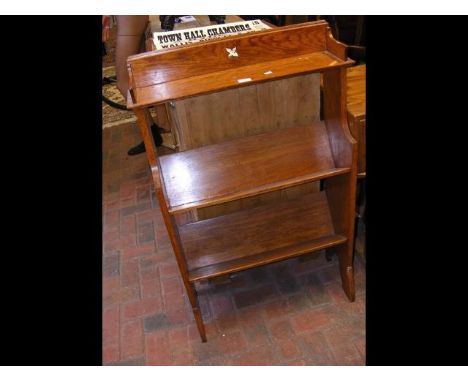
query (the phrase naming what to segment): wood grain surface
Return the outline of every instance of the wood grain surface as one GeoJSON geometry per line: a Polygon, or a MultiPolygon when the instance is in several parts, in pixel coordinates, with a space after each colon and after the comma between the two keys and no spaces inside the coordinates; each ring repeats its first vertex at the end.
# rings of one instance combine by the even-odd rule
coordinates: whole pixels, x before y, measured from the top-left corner
{"type": "Polygon", "coordinates": [[[341,44],[332,44],[327,36],[327,22],[315,22],[241,35],[159,51],[150,52],[128,57],[128,65],[129,75],[132,79],[132,91],[135,99],[127,106],[136,107],[159,103],[255,83],[344,66],[352,65],[352,60],[343,59],[326,50],[327,44],[331,46],[336,54],[341,55],[341,44]],[[227,49],[237,48],[238,57],[229,57],[227,49]]]}
{"type": "Polygon", "coordinates": [[[245,197],[349,172],[349,167],[336,168],[331,153],[325,126],[321,121],[310,126],[277,130],[266,133],[165,156],[160,158],[161,171],[167,193],[169,209],[171,213],[181,212],[189,209],[223,203],[227,201],[245,197]]]}
{"type": "Polygon", "coordinates": [[[180,228],[180,233],[189,268],[189,276],[191,281],[249,268],[309,252],[345,242],[347,238],[335,234],[328,206],[327,198],[324,192],[310,194],[292,201],[282,201],[274,206],[263,206],[186,225],[180,228]]]}

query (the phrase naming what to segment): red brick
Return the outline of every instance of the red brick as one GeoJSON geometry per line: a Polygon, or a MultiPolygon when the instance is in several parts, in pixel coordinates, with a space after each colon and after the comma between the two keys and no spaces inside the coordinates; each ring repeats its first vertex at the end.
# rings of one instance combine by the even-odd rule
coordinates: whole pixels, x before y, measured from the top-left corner
{"type": "Polygon", "coordinates": [[[180,273],[178,267],[176,263],[166,263],[168,262],[160,264],[160,273],[162,278],[180,277],[180,273]]]}
{"type": "Polygon", "coordinates": [[[138,187],[136,190],[136,195],[137,203],[145,202],[149,202],[150,200],[150,191],[149,187],[138,187]]]}
{"type": "Polygon", "coordinates": [[[260,305],[256,305],[258,306],[253,306],[246,309],[241,312],[238,312],[238,318],[240,322],[243,327],[252,326],[264,325],[265,323],[262,313],[262,306],[260,305]]]}
{"type": "Polygon", "coordinates": [[[354,344],[359,340],[365,338],[364,332],[364,327],[360,328],[359,326],[351,324],[353,323],[348,321],[348,324],[339,327],[335,327],[330,329],[323,332],[327,340],[331,347],[338,347],[342,345],[350,345],[354,344]]]}
{"type": "Polygon", "coordinates": [[[148,203],[142,203],[126,207],[120,209],[120,213],[122,217],[131,215],[144,211],[149,210],[151,209],[151,205],[148,201],[148,203]]]}
{"type": "Polygon", "coordinates": [[[166,309],[166,315],[168,322],[172,325],[187,324],[193,317],[190,316],[187,311],[184,305],[180,306],[175,306],[168,309],[166,309]]]}
{"type": "Polygon", "coordinates": [[[333,303],[333,301],[328,292],[326,287],[324,286],[315,273],[312,273],[308,275],[307,274],[305,283],[307,286],[307,294],[309,298],[311,304],[314,306],[333,303]]]}
{"type": "Polygon", "coordinates": [[[143,356],[139,356],[141,357],[133,358],[135,357],[122,360],[108,364],[110,366],[144,366],[145,364],[145,357],[143,356]]]}
{"type": "Polygon", "coordinates": [[[142,298],[160,297],[161,295],[161,290],[160,286],[159,279],[149,279],[147,280],[142,278],[141,283],[141,294],[142,298]]]}
{"type": "Polygon", "coordinates": [[[151,315],[162,311],[162,305],[160,297],[151,298],[130,302],[123,305],[123,320],[126,321],[142,317],[151,315]]]}
{"type": "Polygon", "coordinates": [[[359,294],[365,292],[366,279],[364,270],[360,271],[355,271],[355,283],[356,293],[359,294]]]}
{"type": "Polygon", "coordinates": [[[226,333],[225,335],[221,334],[218,338],[213,338],[213,341],[216,341],[218,343],[218,347],[222,354],[234,354],[243,352],[247,351],[247,344],[241,332],[234,332],[230,333],[226,333]]]}
{"type": "Polygon", "coordinates": [[[120,304],[140,298],[139,297],[139,288],[131,287],[129,288],[120,288],[117,290],[112,292],[108,295],[104,295],[104,306],[109,306],[115,304],[120,304]]]}
{"type": "MultiPolygon", "coordinates": [[[[105,203],[118,201],[119,199],[119,193],[117,192],[113,192],[104,190],[103,195],[103,200],[105,203]]],[[[106,183],[107,177],[108,176],[104,177],[104,181],[103,184],[106,183]]],[[[110,171],[105,173],[107,173],[107,175],[109,175],[110,171]]]]}
{"type": "Polygon", "coordinates": [[[310,303],[311,302],[307,294],[308,293],[300,293],[295,295],[287,297],[287,301],[290,311],[290,313],[295,314],[299,313],[306,310],[310,310],[312,307],[310,303]]]}
{"type": "Polygon", "coordinates": [[[146,365],[172,365],[171,350],[169,346],[168,334],[165,332],[152,332],[154,333],[147,334],[145,339],[146,357],[146,365]]]}
{"type": "Polygon", "coordinates": [[[360,365],[364,366],[365,363],[355,346],[349,345],[343,345],[338,347],[333,347],[331,348],[334,355],[336,361],[336,365],[343,366],[353,366],[360,365]]]}
{"type": "Polygon", "coordinates": [[[326,286],[326,290],[327,292],[335,303],[350,303],[350,302],[345,294],[341,284],[341,281],[337,282],[331,283],[326,286]]]}
{"type": "Polygon", "coordinates": [[[133,197],[135,194],[135,185],[130,182],[127,182],[121,186],[119,195],[121,199],[126,198],[133,197]]]}
{"type": "Polygon", "coordinates": [[[285,315],[291,313],[291,310],[289,305],[287,301],[278,299],[267,304],[262,307],[266,318],[269,320],[279,319],[283,317],[285,315]]]}
{"type": "Polygon", "coordinates": [[[308,364],[302,359],[297,359],[299,360],[294,360],[284,363],[284,366],[305,366],[308,364]]]}
{"type": "Polygon", "coordinates": [[[144,353],[144,340],[142,322],[140,320],[136,321],[130,322],[122,326],[121,341],[121,359],[124,359],[140,355],[144,353]]]}
{"type": "Polygon", "coordinates": [[[278,364],[276,363],[275,358],[271,348],[265,347],[256,347],[240,355],[239,357],[232,359],[232,364],[240,366],[266,366],[278,364]]]}
{"type": "Polygon", "coordinates": [[[103,233],[108,233],[115,232],[119,233],[120,232],[119,227],[118,225],[103,225],[103,233]]]}
{"type": "Polygon", "coordinates": [[[205,297],[207,296],[199,296],[198,300],[199,306],[202,316],[205,321],[210,320],[212,319],[212,315],[210,307],[208,298],[205,297]]]}
{"type": "Polygon", "coordinates": [[[165,249],[172,246],[168,235],[166,227],[162,224],[157,224],[157,222],[155,222],[154,226],[156,241],[158,249],[165,249]]]}
{"type": "Polygon", "coordinates": [[[175,310],[185,306],[185,295],[180,292],[177,292],[173,293],[163,294],[164,301],[164,305],[166,310],[175,310]]]}
{"type": "Polygon", "coordinates": [[[154,191],[155,190],[151,190],[150,201],[151,199],[151,204],[154,209],[159,209],[159,203],[157,199],[157,197],[154,191]]]}
{"type": "Polygon", "coordinates": [[[106,212],[114,211],[119,209],[120,207],[120,201],[117,199],[113,200],[110,200],[104,203],[105,207],[104,207],[106,212]]]}
{"type": "Polygon", "coordinates": [[[308,365],[332,365],[336,364],[335,359],[326,339],[323,333],[319,331],[313,332],[303,333],[298,340],[298,345],[300,344],[303,352],[306,356],[305,359],[308,365]]]}
{"type": "Polygon", "coordinates": [[[195,362],[193,354],[190,350],[185,350],[180,352],[176,352],[172,354],[172,365],[177,366],[191,366],[195,365],[195,362]]]}
{"type": "Polygon", "coordinates": [[[222,333],[227,333],[227,332],[241,329],[241,325],[239,323],[236,312],[232,311],[233,312],[228,312],[220,315],[216,320],[219,330],[222,333]]]}
{"type": "Polygon", "coordinates": [[[111,342],[119,342],[119,305],[113,307],[105,309],[103,313],[103,343],[107,344],[111,342]]]}
{"type": "Polygon", "coordinates": [[[248,351],[247,344],[241,332],[236,332],[221,334],[212,329],[209,323],[206,327],[208,342],[202,343],[200,339],[192,341],[192,345],[197,359],[196,360],[197,364],[207,364],[214,358],[222,356],[223,357],[232,357],[238,354],[246,353],[248,351]]]}
{"type": "Polygon", "coordinates": [[[365,362],[366,354],[365,338],[363,337],[361,338],[359,338],[354,344],[364,362],[365,362]]]}
{"type": "Polygon", "coordinates": [[[232,312],[234,311],[234,307],[232,301],[232,299],[230,295],[217,295],[210,297],[209,300],[211,307],[211,313],[212,311],[214,317],[217,317],[221,315],[227,313],[232,312]]]}
{"type": "Polygon", "coordinates": [[[140,245],[145,245],[149,243],[154,243],[155,239],[153,227],[152,223],[143,223],[145,224],[140,224],[138,227],[138,235],[137,237],[139,246],[140,245]]]}
{"type": "Polygon", "coordinates": [[[120,222],[120,232],[123,233],[132,234],[136,234],[136,221],[135,216],[131,215],[127,216],[121,217],[120,222]]]}
{"type": "Polygon", "coordinates": [[[105,277],[103,280],[103,296],[106,297],[110,295],[119,289],[120,283],[120,279],[117,275],[112,277],[105,277]]]}
{"type": "Polygon", "coordinates": [[[349,301],[337,304],[335,305],[344,313],[345,313],[347,318],[358,319],[363,319],[365,316],[365,302],[359,297],[361,296],[357,296],[356,300],[353,302],[349,302],[349,301]]]}
{"type": "Polygon", "coordinates": [[[104,256],[102,262],[102,273],[104,278],[109,277],[118,276],[120,272],[120,255],[118,251],[117,251],[116,255],[110,256],[104,256]]]}
{"type": "Polygon", "coordinates": [[[104,250],[107,251],[117,250],[121,249],[121,246],[120,237],[118,238],[111,239],[104,241],[104,250]]]}
{"type": "Polygon", "coordinates": [[[120,239],[120,235],[118,230],[114,230],[112,231],[108,231],[103,233],[103,241],[104,243],[109,242],[115,242],[119,240],[120,239]]]}
{"type": "Polygon", "coordinates": [[[155,251],[154,253],[140,258],[140,270],[147,270],[145,269],[151,270],[155,268],[158,268],[160,262],[159,259],[158,252],[155,251]]]}
{"type": "Polygon", "coordinates": [[[103,346],[102,355],[102,360],[103,364],[106,364],[118,361],[120,356],[119,343],[117,342],[118,343],[113,343],[107,344],[103,346]]]}
{"type": "Polygon", "coordinates": [[[172,278],[162,278],[161,280],[162,288],[164,295],[167,295],[175,293],[181,294],[183,293],[182,284],[180,277],[174,277],[172,278]]]}
{"type": "Polygon", "coordinates": [[[170,347],[175,350],[179,351],[188,349],[189,345],[189,340],[188,329],[187,325],[182,327],[176,328],[172,328],[168,330],[169,339],[170,347]]]}
{"type": "Polygon", "coordinates": [[[334,323],[336,319],[336,315],[327,307],[322,307],[312,310],[308,310],[304,312],[298,314],[294,316],[291,320],[293,328],[296,333],[301,333],[305,331],[314,331],[319,330],[325,327],[334,323]]]}
{"type": "Polygon", "coordinates": [[[271,342],[269,333],[264,323],[255,322],[245,325],[240,324],[242,328],[246,339],[248,339],[249,347],[271,347],[271,342]]]}
{"type": "Polygon", "coordinates": [[[125,233],[121,233],[120,236],[120,249],[123,250],[131,249],[136,247],[137,245],[136,239],[136,235],[132,233],[129,234],[125,233]]]}
{"type": "MultiPolygon", "coordinates": [[[[196,341],[200,340],[200,337],[196,323],[189,323],[187,328],[188,332],[188,337],[190,341],[196,341]]],[[[206,322],[205,324],[205,330],[206,328],[206,322]]]]}
{"type": "Polygon", "coordinates": [[[109,226],[117,225],[118,227],[120,220],[120,214],[118,210],[114,211],[110,211],[104,215],[104,225],[109,226]]]}
{"type": "Polygon", "coordinates": [[[152,255],[156,252],[156,248],[154,244],[155,243],[150,243],[143,246],[139,246],[134,248],[129,248],[122,251],[122,255],[124,259],[127,258],[127,259],[152,255]]]}
{"type": "Polygon", "coordinates": [[[137,258],[132,260],[125,260],[121,262],[121,268],[120,272],[121,278],[121,287],[125,287],[137,285],[139,284],[139,271],[138,262],[137,258]]]}
{"type": "Polygon", "coordinates": [[[147,211],[141,212],[136,215],[137,217],[137,221],[140,223],[153,221],[154,220],[156,211],[154,210],[149,210],[147,211]]]}
{"type": "Polygon", "coordinates": [[[302,355],[301,351],[297,345],[295,340],[289,339],[281,339],[276,341],[277,344],[283,358],[285,359],[289,359],[296,358],[302,355]]]}
{"type": "Polygon", "coordinates": [[[271,332],[273,338],[277,340],[292,338],[294,335],[291,325],[289,321],[283,320],[275,323],[270,326],[270,334],[271,332]]]}
{"type": "Polygon", "coordinates": [[[159,272],[159,268],[156,266],[148,267],[150,266],[142,266],[142,264],[140,261],[140,272],[141,280],[151,280],[158,284],[159,289],[161,289],[161,285],[159,272]]]}
{"type": "Polygon", "coordinates": [[[132,197],[122,198],[120,200],[120,209],[122,209],[133,206],[136,204],[135,198],[134,196],[130,196],[132,197]]]}

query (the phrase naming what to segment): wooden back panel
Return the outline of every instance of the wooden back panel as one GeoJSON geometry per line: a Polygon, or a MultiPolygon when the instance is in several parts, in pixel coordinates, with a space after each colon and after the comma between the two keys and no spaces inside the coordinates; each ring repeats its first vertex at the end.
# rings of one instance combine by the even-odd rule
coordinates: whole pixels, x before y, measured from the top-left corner
{"type": "MultiPolygon", "coordinates": [[[[327,22],[317,22],[293,26],[220,39],[212,41],[147,53],[129,57],[128,62],[133,73],[134,88],[139,88],[205,74],[262,63],[325,50],[326,46],[326,32],[327,22]],[[229,58],[227,50],[235,47],[239,57],[229,58]]],[[[228,25],[221,27],[227,29],[228,25]]]]}
{"type": "Polygon", "coordinates": [[[280,128],[309,125],[319,120],[320,103],[319,82],[319,74],[311,74],[304,76],[270,82],[208,94],[177,101],[169,109],[172,122],[176,128],[179,135],[179,150],[183,151],[224,141],[257,134],[280,128]]]}

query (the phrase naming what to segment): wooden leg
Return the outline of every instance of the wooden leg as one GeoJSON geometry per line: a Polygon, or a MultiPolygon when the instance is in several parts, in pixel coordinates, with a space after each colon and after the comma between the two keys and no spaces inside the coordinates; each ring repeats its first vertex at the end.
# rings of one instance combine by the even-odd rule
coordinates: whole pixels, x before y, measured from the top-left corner
{"type": "Polygon", "coordinates": [[[199,307],[197,293],[193,284],[188,285],[191,292],[190,293],[187,289],[187,292],[192,294],[191,298],[189,298],[192,305],[192,309],[195,319],[197,326],[202,342],[207,342],[206,334],[204,325],[200,309],[199,307]]]}
{"type": "Polygon", "coordinates": [[[170,215],[168,210],[166,201],[161,186],[162,183],[159,172],[159,166],[156,148],[152,136],[150,127],[152,122],[148,109],[138,109],[134,111],[145,143],[147,157],[151,167],[152,175],[155,187],[155,191],[158,202],[163,218],[174,252],[181,276],[189,298],[201,338],[203,342],[207,341],[204,327],[195,288],[189,280],[187,264],[184,255],[183,249],[181,244],[177,226],[174,216],[170,215]]]}
{"type": "Polygon", "coordinates": [[[347,246],[346,245],[337,249],[337,252],[339,260],[339,265],[342,284],[343,289],[346,295],[351,302],[355,301],[355,288],[354,277],[353,260],[353,256],[352,251],[347,250],[347,246]]]}

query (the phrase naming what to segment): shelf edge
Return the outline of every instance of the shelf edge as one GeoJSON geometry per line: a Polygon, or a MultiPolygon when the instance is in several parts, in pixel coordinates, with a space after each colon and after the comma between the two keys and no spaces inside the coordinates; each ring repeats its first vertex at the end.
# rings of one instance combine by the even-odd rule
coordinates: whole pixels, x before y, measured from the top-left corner
{"type": "Polygon", "coordinates": [[[174,215],[175,214],[186,212],[193,209],[206,207],[221,204],[235,200],[246,198],[254,195],[258,195],[298,185],[348,173],[352,170],[346,166],[345,168],[336,168],[333,170],[329,170],[318,172],[295,178],[293,180],[287,179],[272,183],[262,186],[231,194],[225,196],[221,196],[176,206],[168,206],[169,213],[174,215]]]}
{"type": "Polygon", "coordinates": [[[189,270],[189,281],[193,282],[216,277],[224,275],[249,269],[255,267],[269,264],[286,259],[295,257],[345,243],[348,239],[344,236],[340,235],[330,235],[325,237],[316,239],[296,245],[283,248],[276,249],[268,252],[250,256],[246,259],[251,261],[243,265],[234,266],[235,264],[229,267],[229,264],[238,262],[238,260],[234,260],[223,263],[210,265],[192,270],[189,270]],[[210,268],[218,267],[224,264],[227,266],[224,270],[209,272],[210,268]],[[295,249],[291,252],[288,252],[288,249],[295,249]],[[319,243],[315,245],[314,243],[319,243]]]}

